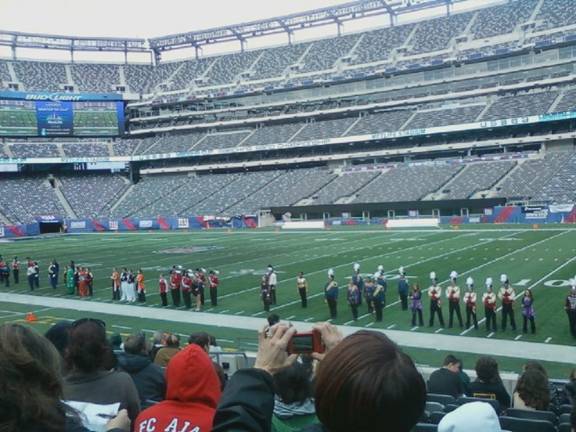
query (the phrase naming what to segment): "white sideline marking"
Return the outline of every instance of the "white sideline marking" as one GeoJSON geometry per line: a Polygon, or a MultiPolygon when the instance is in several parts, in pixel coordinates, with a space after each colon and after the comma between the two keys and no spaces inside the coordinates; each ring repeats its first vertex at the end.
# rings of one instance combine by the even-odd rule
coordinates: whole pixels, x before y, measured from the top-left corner
{"type": "Polygon", "coordinates": [[[112,327],[117,328],[124,329],[128,329],[126,330],[132,329],[132,327],[119,325],[112,325],[112,327]]]}
{"type": "Polygon", "coordinates": [[[437,334],[443,331],[445,329],[442,328],[440,328],[436,330],[435,333],[437,334]]]}
{"type": "Polygon", "coordinates": [[[230,311],[228,310],[230,309],[226,309],[220,312],[218,313],[222,314],[230,311]]]}
{"type": "Polygon", "coordinates": [[[514,340],[516,341],[522,338],[523,336],[524,335],[519,335],[515,337],[514,340]]]}
{"type": "Polygon", "coordinates": [[[344,325],[349,325],[354,322],[355,322],[355,320],[351,320],[346,322],[345,321],[344,325]]]}
{"type": "Polygon", "coordinates": [[[287,316],[286,320],[290,320],[296,317],[294,316],[296,315],[292,315],[288,317],[287,316]]]}
{"type": "Polygon", "coordinates": [[[233,315],[240,315],[244,313],[246,311],[243,310],[238,312],[237,312],[233,315]]]}
{"type": "Polygon", "coordinates": [[[552,337],[548,337],[545,341],[546,345],[547,344],[552,340],[552,337]]]}
{"type": "Polygon", "coordinates": [[[415,331],[420,328],[418,327],[420,326],[415,326],[413,327],[412,327],[410,331],[415,331]]]}
{"type": "Polygon", "coordinates": [[[491,338],[494,334],[494,332],[492,332],[488,334],[487,337],[487,338],[491,338]]]}
{"type": "Polygon", "coordinates": [[[392,329],[396,327],[396,324],[393,324],[387,327],[388,330],[392,329]]]}
{"type": "Polygon", "coordinates": [[[250,315],[254,317],[259,316],[265,313],[265,311],[261,311],[259,312],[258,312],[254,314],[250,315]]]}
{"type": "Polygon", "coordinates": [[[374,322],[371,322],[367,324],[366,323],[365,327],[372,327],[374,324],[374,322]]]}
{"type": "Polygon", "coordinates": [[[311,317],[307,318],[303,321],[308,322],[309,322],[315,319],[313,318],[315,317],[311,317]]]}

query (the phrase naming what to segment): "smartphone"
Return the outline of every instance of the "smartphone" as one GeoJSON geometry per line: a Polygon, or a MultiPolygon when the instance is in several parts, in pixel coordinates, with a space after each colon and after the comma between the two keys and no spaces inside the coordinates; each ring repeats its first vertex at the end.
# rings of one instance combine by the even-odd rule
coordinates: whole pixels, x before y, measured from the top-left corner
{"type": "Polygon", "coordinates": [[[288,345],[287,350],[289,354],[299,354],[322,353],[326,350],[322,342],[321,336],[320,332],[313,330],[314,331],[303,333],[296,333],[292,338],[288,345]]]}

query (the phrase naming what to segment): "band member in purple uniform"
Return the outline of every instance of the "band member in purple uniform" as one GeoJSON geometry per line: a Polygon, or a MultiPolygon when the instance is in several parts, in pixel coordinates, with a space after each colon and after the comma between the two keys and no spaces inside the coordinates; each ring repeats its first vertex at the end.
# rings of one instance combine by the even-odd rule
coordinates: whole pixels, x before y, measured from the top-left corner
{"type": "Polygon", "coordinates": [[[523,328],[523,333],[527,333],[527,328],[528,320],[530,323],[531,333],[533,334],[536,332],[535,319],[534,298],[531,289],[526,289],[523,296],[522,301],[523,328]]]}

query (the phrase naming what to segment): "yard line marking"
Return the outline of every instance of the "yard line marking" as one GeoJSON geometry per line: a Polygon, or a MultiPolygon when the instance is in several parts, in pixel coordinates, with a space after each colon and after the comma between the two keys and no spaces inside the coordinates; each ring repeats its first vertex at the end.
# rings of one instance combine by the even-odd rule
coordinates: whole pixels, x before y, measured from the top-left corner
{"type": "Polygon", "coordinates": [[[290,320],[296,317],[294,316],[296,315],[292,315],[288,317],[287,316],[286,320],[290,320]]]}
{"type": "Polygon", "coordinates": [[[372,327],[374,324],[374,322],[371,322],[367,324],[366,323],[365,327],[372,327]]]}
{"type": "Polygon", "coordinates": [[[552,340],[552,337],[548,337],[545,341],[546,345],[547,344],[552,340]]]}
{"type": "MultiPolygon", "coordinates": [[[[563,264],[557,267],[553,270],[544,276],[527,288],[527,289],[531,289],[537,286],[543,281],[552,275],[576,260],[576,255],[563,264]]],[[[551,239],[566,233],[570,231],[565,231],[553,236],[538,242],[534,244],[542,243],[543,241],[551,239]]],[[[471,329],[468,329],[459,334],[462,336],[468,333],[471,329]]],[[[519,293],[514,298],[517,299],[523,295],[523,291],[519,293]]],[[[483,318],[477,322],[479,325],[487,320],[483,318]]],[[[498,307],[496,311],[497,312],[501,311],[502,307],[498,307]]],[[[523,249],[518,249],[517,252],[522,250],[523,249]]]]}
{"type": "Polygon", "coordinates": [[[358,318],[359,320],[365,318],[369,316],[371,316],[371,314],[369,313],[362,315],[358,318]]]}
{"type": "Polygon", "coordinates": [[[238,312],[237,312],[233,315],[240,315],[244,313],[246,311],[243,310],[238,312]]]}
{"type": "Polygon", "coordinates": [[[514,340],[516,341],[522,338],[523,336],[524,335],[519,335],[515,337],[514,340]]]}
{"type": "Polygon", "coordinates": [[[205,312],[209,312],[213,310],[215,308],[210,308],[205,311],[205,312]]]}
{"type": "Polygon", "coordinates": [[[392,329],[396,327],[396,324],[393,324],[387,327],[388,330],[392,329]]]}
{"type": "Polygon", "coordinates": [[[144,332],[151,333],[155,333],[159,330],[143,329],[142,330],[144,332]]]}
{"type": "Polygon", "coordinates": [[[216,340],[218,341],[230,343],[234,343],[234,341],[233,340],[225,339],[217,338],[216,340]]]}
{"type": "Polygon", "coordinates": [[[315,317],[311,317],[307,318],[303,321],[308,322],[309,322],[315,319],[313,318],[315,317]]]}
{"type": "Polygon", "coordinates": [[[494,334],[494,332],[492,332],[488,334],[487,337],[487,338],[491,338],[494,334]]]}
{"type": "Polygon", "coordinates": [[[413,326],[415,327],[412,327],[410,331],[415,331],[420,328],[417,326],[413,326]]]}
{"type": "Polygon", "coordinates": [[[219,313],[222,314],[230,311],[227,309],[224,310],[219,313]]]}
{"type": "Polygon", "coordinates": [[[346,322],[345,321],[344,325],[349,325],[354,322],[358,320],[351,320],[346,322]]]}
{"type": "Polygon", "coordinates": [[[445,329],[442,328],[440,328],[438,329],[433,333],[435,333],[437,334],[443,331],[445,329]]]}
{"type": "Polygon", "coordinates": [[[132,327],[119,325],[112,325],[112,327],[117,328],[124,329],[128,330],[133,328],[132,327]]]}
{"type": "MultiPolygon", "coordinates": [[[[265,311],[262,311],[258,312],[254,314],[250,315],[253,317],[259,316],[265,313],[265,311]]],[[[223,313],[222,311],[221,313],[223,313]]]]}

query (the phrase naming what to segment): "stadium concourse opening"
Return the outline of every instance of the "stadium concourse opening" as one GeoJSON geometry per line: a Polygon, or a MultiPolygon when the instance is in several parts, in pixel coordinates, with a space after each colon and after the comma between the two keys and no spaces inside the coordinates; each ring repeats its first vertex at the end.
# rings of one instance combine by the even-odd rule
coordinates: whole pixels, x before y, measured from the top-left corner
{"type": "Polygon", "coordinates": [[[45,220],[39,220],[39,226],[40,234],[56,233],[60,233],[64,232],[63,220],[57,219],[51,220],[47,219],[45,220]]]}

